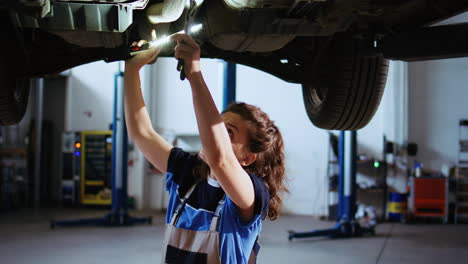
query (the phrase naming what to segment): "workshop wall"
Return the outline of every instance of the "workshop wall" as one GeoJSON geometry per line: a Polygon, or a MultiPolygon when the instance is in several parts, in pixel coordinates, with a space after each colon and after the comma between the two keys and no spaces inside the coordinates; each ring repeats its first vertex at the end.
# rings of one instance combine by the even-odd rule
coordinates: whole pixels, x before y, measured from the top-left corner
{"type": "MultiPolygon", "coordinates": [[[[143,154],[136,145],[135,146],[130,138],[129,142],[132,146],[129,148],[128,185],[127,191],[129,196],[134,198],[135,206],[136,209],[142,209],[147,208],[145,205],[145,195],[146,185],[145,173],[147,166],[146,160],[143,154]]],[[[145,101],[148,101],[148,94],[152,87],[149,85],[150,77],[150,66],[145,66],[140,71],[140,77],[142,92],[145,101]]]]}
{"type": "MultiPolygon", "coordinates": [[[[152,118],[155,127],[165,133],[172,134],[198,134],[197,125],[193,108],[191,93],[191,89],[188,80],[180,81],[179,77],[180,73],[176,71],[177,61],[173,58],[159,58],[157,62],[153,67],[153,72],[152,89],[155,91],[154,96],[148,104],[155,104],[153,109],[152,118]]],[[[211,59],[202,59],[201,64],[204,78],[211,92],[218,110],[222,110],[223,72],[223,62],[211,59]]]]}
{"type": "Polygon", "coordinates": [[[69,87],[67,95],[67,104],[65,129],[70,131],[93,130],[109,130],[109,125],[112,121],[114,92],[114,76],[118,69],[118,63],[107,63],[100,61],[76,67],[71,70],[71,74],[69,82],[69,87]]]}
{"type": "MultiPolygon", "coordinates": [[[[418,154],[416,159],[424,164],[424,167],[435,170],[439,170],[445,165],[452,166],[456,164],[458,145],[458,125],[459,119],[468,119],[468,109],[467,105],[468,91],[467,85],[468,81],[467,68],[468,70],[468,58],[458,58],[456,59],[449,59],[409,63],[409,140],[418,143],[419,147],[418,154]]],[[[461,23],[468,21],[468,11],[440,23],[439,24],[461,23]]]]}
{"type": "Polygon", "coordinates": [[[468,109],[467,105],[468,91],[467,85],[468,81],[467,71],[468,67],[468,58],[463,58],[459,59],[452,59],[422,62],[409,63],[409,140],[418,143],[419,147],[418,154],[416,159],[423,163],[424,167],[437,170],[441,169],[443,165],[452,166],[456,164],[458,145],[458,125],[459,119],[468,119],[468,109]]]}

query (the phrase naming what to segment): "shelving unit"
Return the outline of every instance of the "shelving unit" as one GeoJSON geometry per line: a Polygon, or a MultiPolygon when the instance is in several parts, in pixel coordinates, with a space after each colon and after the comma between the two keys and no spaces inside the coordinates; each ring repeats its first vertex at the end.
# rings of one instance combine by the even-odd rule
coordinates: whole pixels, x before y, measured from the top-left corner
{"type": "Polygon", "coordinates": [[[456,198],[455,207],[455,223],[464,222],[468,222],[468,120],[464,119],[459,121],[459,126],[458,157],[456,173],[456,190],[455,194],[456,198]]]}
{"type": "Polygon", "coordinates": [[[29,184],[28,177],[27,163],[28,161],[28,152],[27,148],[17,147],[12,147],[8,148],[0,148],[0,211],[5,210],[15,209],[22,206],[27,206],[29,198],[28,185],[29,184]]]}
{"type": "MultiPolygon", "coordinates": [[[[371,172],[378,183],[376,186],[365,188],[356,187],[357,198],[370,198],[367,200],[374,200],[377,195],[382,205],[380,205],[373,203],[372,206],[382,206],[379,216],[380,219],[385,219],[386,215],[386,206],[387,198],[386,200],[387,193],[386,178],[384,173],[385,167],[385,161],[376,160],[371,158],[356,159],[356,167],[358,171],[362,172],[364,171],[371,172]],[[378,165],[375,164],[377,161],[378,165]]],[[[339,167],[337,155],[338,141],[338,137],[330,133],[329,138],[328,165],[327,163],[328,191],[327,201],[328,207],[328,220],[336,220],[338,200],[338,179],[339,167]]]]}

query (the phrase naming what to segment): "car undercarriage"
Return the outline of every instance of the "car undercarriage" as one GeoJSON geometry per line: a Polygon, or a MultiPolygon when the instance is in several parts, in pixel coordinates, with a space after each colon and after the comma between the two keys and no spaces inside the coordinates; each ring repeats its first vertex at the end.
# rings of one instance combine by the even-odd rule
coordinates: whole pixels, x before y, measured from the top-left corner
{"type": "MultiPolygon", "coordinates": [[[[193,36],[200,45],[203,57],[220,59],[253,67],[289,82],[302,84],[305,108],[312,123],[323,129],[354,130],[364,127],[374,115],[384,91],[389,59],[412,61],[468,56],[468,24],[437,26],[430,26],[437,22],[468,10],[468,2],[458,0],[314,0],[304,1],[294,0],[246,1],[236,0],[214,1],[194,1],[194,10],[190,9],[189,1],[151,1],[147,0],[127,1],[95,1],[83,0],[67,1],[37,0],[33,1],[3,1],[0,8],[2,31],[7,33],[9,41],[2,44],[3,50],[12,51],[7,53],[0,63],[4,72],[0,77],[1,84],[0,124],[5,125],[17,123],[23,115],[29,87],[26,80],[62,71],[78,65],[100,60],[120,60],[117,50],[127,49],[132,42],[142,39],[150,39],[153,29],[158,37],[183,30],[187,22],[203,24],[202,31],[193,36]],[[188,21],[189,13],[193,15],[188,21]]],[[[173,56],[173,46],[167,45],[162,49],[161,56],[173,56]]]]}

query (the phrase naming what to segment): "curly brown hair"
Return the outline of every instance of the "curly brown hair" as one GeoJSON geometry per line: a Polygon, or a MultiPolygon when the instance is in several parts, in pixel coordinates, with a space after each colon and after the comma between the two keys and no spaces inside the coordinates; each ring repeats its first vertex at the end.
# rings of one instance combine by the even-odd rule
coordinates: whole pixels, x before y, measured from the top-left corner
{"type": "MultiPolygon", "coordinates": [[[[282,136],[278,128],[265,112],[255,106],[241,102],[236,102],[229,105],[222,113],[223,114],[230,112],[238,115],[249,123],[249,145],[247,146],[249,151],[258,155],[255,162],[244,168],[248,173],[254,174],[261,178],[266,185],[270,195],[269,207],[267,216],[270,220],[274,220],[279,217],[282,206],[282,199],[284,194],[288,192],[285,182],[286,182],[285,171],[284,145],[282,136]]],[[[200,159],[199,165],[194,168],[194,176],[201,178],[206,178],[210,172],[208,165],[200,159]]]]}
{"type": "Polygon", "coordinates": [[[229,105],[223,113],[230,112],[237,114],[249,123],[249,141],[248,150],[253,153],[257,154],[256,161],[245,168],[246,171],[256,175],[262,179],[266,185],[270,194],[270,200],[268,216],[272,221],[279,217],[282,206],[282,199],[284,194],[288,192],[285,182],[285,163],[283,138],[279,129],[269,117],[269,116],[258,107],[241,102],[236,102],[229,105]]]}

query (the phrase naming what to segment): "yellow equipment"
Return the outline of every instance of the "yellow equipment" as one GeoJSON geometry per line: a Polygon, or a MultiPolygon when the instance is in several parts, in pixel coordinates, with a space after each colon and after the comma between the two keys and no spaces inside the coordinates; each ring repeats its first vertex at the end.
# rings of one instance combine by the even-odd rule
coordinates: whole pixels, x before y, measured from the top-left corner
{"type": "Polygon", "coordinates": [[[80,194],[80,200],[82,204],[91,205],[111,205],[112,200],[111,193],[111,169],[112,147],[112,131],[83,131],[81,134],[81,142],[76,142],[75,145],[76,153],[81,157],[80,183],[81,187],[80,194]]]}

